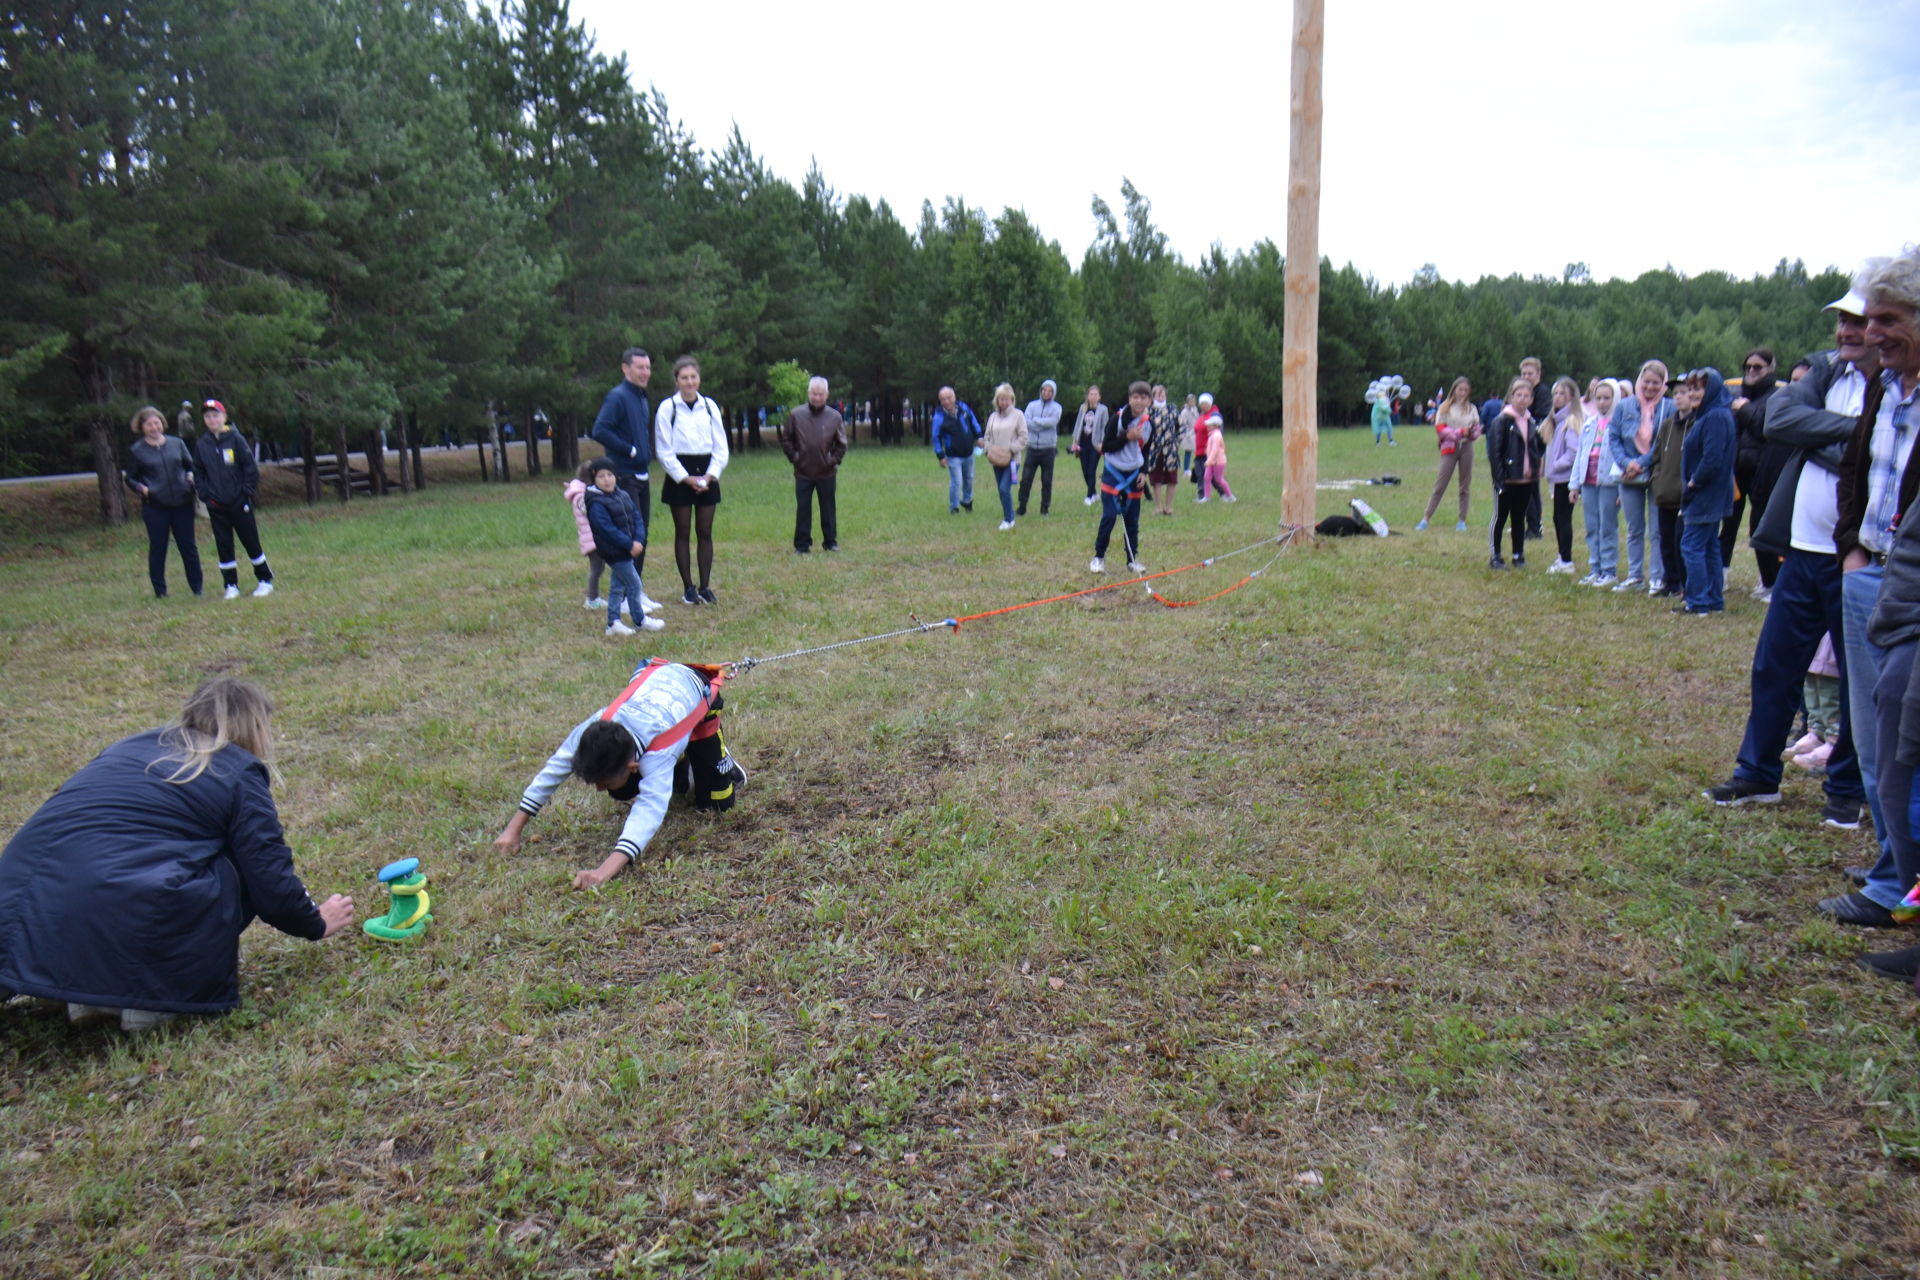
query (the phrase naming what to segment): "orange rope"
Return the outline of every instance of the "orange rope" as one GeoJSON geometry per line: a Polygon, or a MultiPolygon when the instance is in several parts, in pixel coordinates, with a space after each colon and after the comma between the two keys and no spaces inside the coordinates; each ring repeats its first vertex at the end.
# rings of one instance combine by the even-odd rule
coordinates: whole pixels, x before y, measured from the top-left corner
{"type": "Polygon", "coordinates": [[[1051,597],[953,618],[949,621],[955,629],[962,623],[1023,610],[1041,605],[1065,601],[1158,578],[1170,576],[1206,566],[1207,562],[1204,561],[1174,569],[1152,573],[1051,597]]]}
{"type": "Polygon", "coordinates": [[[1237,582],[1215,593],[1192,600],[1174,601],[1166,599],[1157,592],[1149,592],[1153,599],[1170,608],[1188,607],[1217,599],[1243,587],[1252,581],[1255,575],[1249,574],[1237,582]]]}

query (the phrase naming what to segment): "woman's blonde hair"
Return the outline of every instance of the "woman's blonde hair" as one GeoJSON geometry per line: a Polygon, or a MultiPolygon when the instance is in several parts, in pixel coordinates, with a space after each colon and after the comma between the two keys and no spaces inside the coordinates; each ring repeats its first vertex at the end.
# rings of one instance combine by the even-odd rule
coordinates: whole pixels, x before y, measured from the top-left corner
{"type": "Polygon", "coordinates": [[[142,429],[141,424],[149,416],[156,418],[160,421],[164,430],[168,421],[158,408],[152,405],[145,405],[135,412],[130,421],[131,432],[136,435],[141,434],[142,429]]]}
{"type": "Polygon", "coordinates": [[[160,758],[178,765],[164,780],[178,784],[189,783],[205,772],[214,756],[228,745],[237,745],[264,762],[270,757],[272,703],[267,694],[252,682],[229,676],[215,676],[203,682],[188,698],[177,721],[164,728],[160,740],[167,753],[160,758]]]}
{"type": "Polygon", "coordinates": [[[994,389],[994,401],[997,407],[1000,397],[1004,394],[1007,398],[1010,406],[1016,397],[1014,391],[1010,384],[1002,382],[994,389]]]}
{"type": "Polygon", "coordinates": [[[1553,389],[1565,385],[1569,394],[1567,416],[1563,428],[1556,428],[1553,423],[1550,393],[1545,413],[1545,429],[1549,443],[1557,429],[1567,429],[1578,431],[1583,424],[1585,415],[1582,405],[1582,395],[1578,383],[1570,376],[1563,375],[1554,381],[1553,389]]]}

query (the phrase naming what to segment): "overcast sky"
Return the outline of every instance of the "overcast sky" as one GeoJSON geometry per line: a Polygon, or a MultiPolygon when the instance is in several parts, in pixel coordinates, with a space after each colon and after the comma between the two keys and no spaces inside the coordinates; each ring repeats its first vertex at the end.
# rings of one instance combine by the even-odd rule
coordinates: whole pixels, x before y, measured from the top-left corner
{"type": "MultiPolygon", "coordinates": [[[[1831,9],[1805,0],[1616,0],[1606,5],[1477,0],[1453,7],[1411,0],[1329,0],[1326,21],[1322,254],[1393,284],[1431,261],[1446,278],[1550,273],[1581,260],[1601,279],[1656,269],[1766,273],[1782,257],[1847,268],[1920,239],[1920,0],[1865,0],[1831,9]]],[[[1119,212],[1122,176],[1139,186],[1174,248],[1191,262],[1217,242],[1230,253],[1267,238],[1284,247],[1291,4],[974,2],[939,6],[828,1],[779,6],[755,0],[688,8],[686,17],[626,0],[575,0],[574,11],[606,53],[625,53],[637,87],[657,86],[703,148],[719,150],[734,122],[774,171],[797,185],[814,159],[836,192],[886,199],[910,227],[923,200],[959,196],[992,214],[1017,206],[1077,264],[1093,234],[1089,200],[1099,193],[1119,212]]]]}

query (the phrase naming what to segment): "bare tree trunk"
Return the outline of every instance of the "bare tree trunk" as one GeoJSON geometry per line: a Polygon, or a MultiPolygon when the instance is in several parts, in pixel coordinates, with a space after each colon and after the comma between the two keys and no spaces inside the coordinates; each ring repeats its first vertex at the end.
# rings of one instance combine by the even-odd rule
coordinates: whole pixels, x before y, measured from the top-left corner
{"type": "Polygon", "coordinates": [[[317,472],[315,437],[311,424],[300,426],[300,443],[305,499],[309,506],[316,504],[320,497],[320,484],[317,472]]]}
{"type": "Polygon", "coordinates": [[[488,444],[483,441],[477,444],[477,450],[479,457],[483,483],[490,480],[488,460],[488,444]]]}
{"type": "Polygon", "coordinates": [[[125,489],[114,446],[114,433],[110,423],[105,418],[103,405],[89,426],[88,434],[92,460],[99,484],[101,525],[110,527],[125,523],[128,517],[128,507],[125,489]]]}
{"type": "Polygon", "coordinates": [[[1315,525],[1318,429],[1316,396],[1320,290],[1318,228],[1321,189],[1323,0],[1294,0],[1290,122],[1291,130],[1283,332],[1284,465],[1281,521],[1292,527],[1310,530],[1315,525]]]}
{"type": "Polygon", "coordinates": [[[379,428],[368,428],[364,448],[367,465],[370,496],[385,496],[389,489],[385,464],[385,451],[379,428]]]}
{"type": "Polygon", "coordinates": [[[397,466],[399,485],[403,495],[410,495],[414,492],[413,463],[410,451],[410,438],[405,414],[400,411],[395,411],[392,422],[393,430],[397,445],[397,466]]]}
{"type": "Polygon", "coordinates": [[[346,424],[342,421],[335,425],[335,451],[337,462],[337,484],[339,500],[343,503],[350,501],[350,469],[346,424]]]}
{"type": "Polygon", "coordinates": [[[406,414],[406,437],[411,443],[412,469],[413,481],[416,489],[425,489],[421,442],[417,411],[410,408],[406,414]]]}
{"type": "Polygon", "coordinates": [[[529,477],[538,477],[541,473],[538,439],[534,408],[530,404],[525,413],[526,455],[527,473],[529,477]]]}
{"type": "Polygon", "coordinates": [[[566,471],[577,471],[581,461],[578,449],[578,423],[576,411],[566,410],[560,416],[556,429],[556,442],[564,442],[564,454],[556,454],[555,468],[566,471]]]}
{"type": "Polygon", "coordinates": [[[499,427],[498,415],[491,400],[487,406],[487,421],[488,437],[493,455],[495,478],[503,484],[509,480],[508,461],[504,442],[499,427]]]}

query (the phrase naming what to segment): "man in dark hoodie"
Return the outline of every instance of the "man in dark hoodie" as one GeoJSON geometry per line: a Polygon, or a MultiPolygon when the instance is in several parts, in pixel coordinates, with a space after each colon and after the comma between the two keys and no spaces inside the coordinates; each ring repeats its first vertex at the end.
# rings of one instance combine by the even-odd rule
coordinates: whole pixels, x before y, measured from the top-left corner
{"type": "Polygon", "coordinates": [[[1730,407],[1732,397],[1717,369],[1707,367],[1690,371],[1681,382],[1697,394],[1699,407],[1683,440],[1681,463],[1682,491],[1680,510],[1682,556],[1684,564],[1685,600],[1676,611],[1692,614],[1724,613],[1724,572],[1719,543],[1719,526],[1733,510],[1734,481],[1735,423],[1730,407]]]}
{"type": "Polygon", "coordinates": [[[224,598],[230,600],[239,597],[237,561],[233,552],[236,533],[248,554],[257,583],[251,594],[263,598],[275,590],[274,577],[262,548],[254,512],[260,473],[252,450],[241,434],[230,426],[222,401],[206,400],[202,415],[207,430],[194,443],[200,494],[206,505],[216,544],[218,562],[224,585],[224,598]]]}

